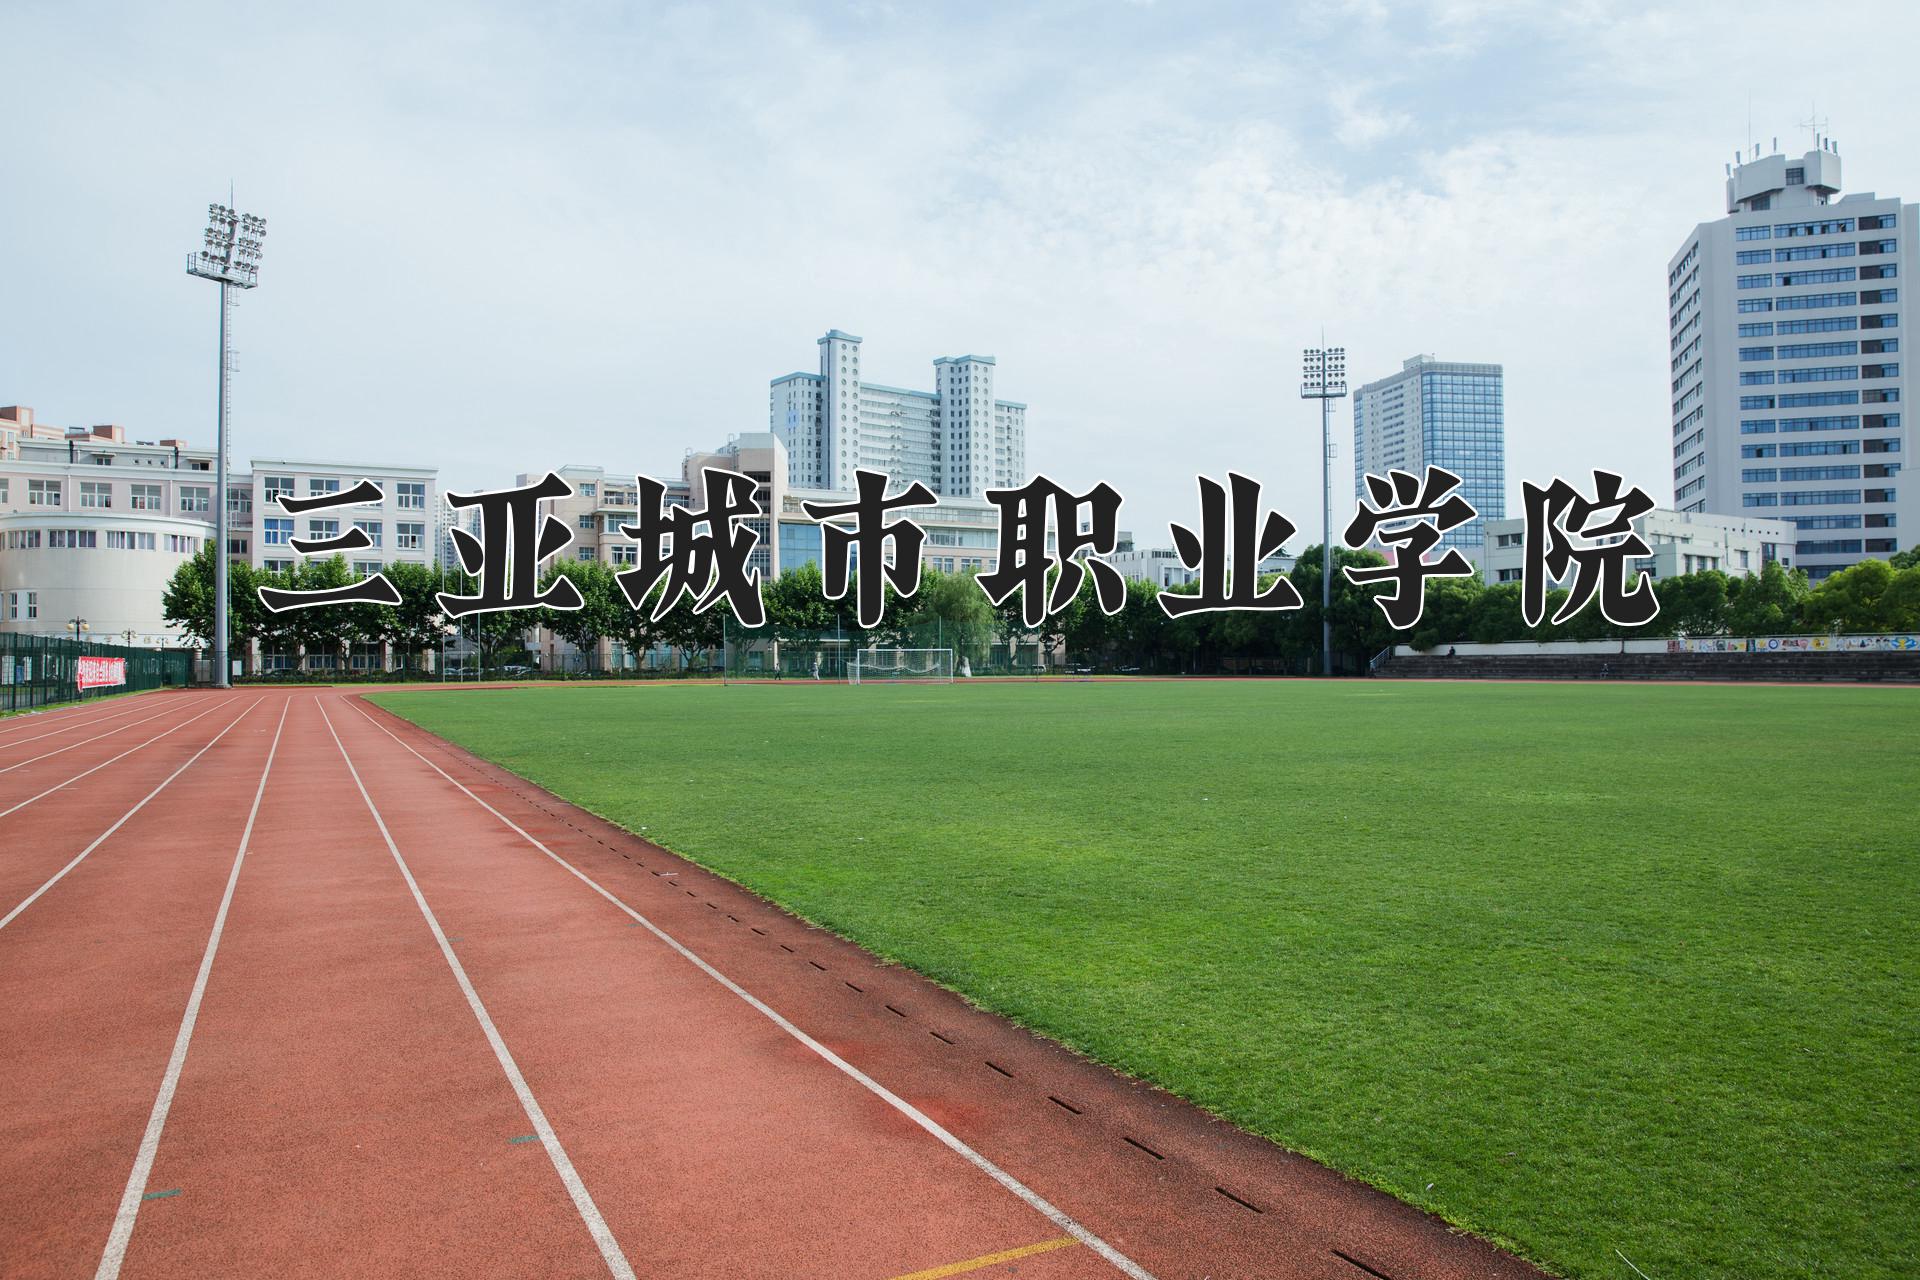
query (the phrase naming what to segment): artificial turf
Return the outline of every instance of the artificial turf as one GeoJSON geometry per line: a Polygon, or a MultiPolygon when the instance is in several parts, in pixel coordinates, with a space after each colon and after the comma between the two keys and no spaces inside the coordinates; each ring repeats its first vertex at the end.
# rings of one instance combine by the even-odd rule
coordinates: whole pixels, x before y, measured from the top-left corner
{"type": "Polygon", "coordinates": [[[549,687],[490,693],[390,692],[374,699],[411,720],[1069,1045],[1577,1277],[1710,1277],[1910,1277],[1920,1273],[1920,690],[1897,688],[1286,682],[1045,682],[874,687],[549,687]]]}

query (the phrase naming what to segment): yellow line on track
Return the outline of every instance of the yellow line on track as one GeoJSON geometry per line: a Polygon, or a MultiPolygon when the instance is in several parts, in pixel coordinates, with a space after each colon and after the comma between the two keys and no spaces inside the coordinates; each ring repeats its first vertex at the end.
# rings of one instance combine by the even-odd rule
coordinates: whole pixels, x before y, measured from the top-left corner
{"type": "Polygon", "coordinates": [[[1075,1237],[1065,1236],[894,1277],[893,1280],[940,1280],[1005,1262],[1079,1244],[1075,1237]]]}

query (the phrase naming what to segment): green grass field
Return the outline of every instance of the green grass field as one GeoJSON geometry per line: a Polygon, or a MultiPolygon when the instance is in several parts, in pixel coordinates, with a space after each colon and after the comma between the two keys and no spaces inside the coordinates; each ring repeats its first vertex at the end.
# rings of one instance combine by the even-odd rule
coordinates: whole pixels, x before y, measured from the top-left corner
{"type": "Polygon", "coordinates": [[[506,692],[391,692],[374,701],[1056,1039],[1577,1277],[1628,1277],[1616,1248],[1653,1279],[1920,1275],[1920,831],[1920,689],[1402,684],[1398,683],[1031,683],[953,686],[532,688],[506,692]]]}

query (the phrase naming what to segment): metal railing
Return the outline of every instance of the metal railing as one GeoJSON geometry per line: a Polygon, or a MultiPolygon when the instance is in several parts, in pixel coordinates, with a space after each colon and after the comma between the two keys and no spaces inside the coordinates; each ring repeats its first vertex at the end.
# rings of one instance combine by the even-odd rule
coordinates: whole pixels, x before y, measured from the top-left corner
{"type": "Polygon", "coordinates": [[[0,632],[0,711],[10,711],[84,700],[112,693],[189,685],[192,680],[192,652],[186,649],[153,649],[80,641],[65,637],[0,632]],[[83,691],[78,682],[79,659],[89,657],[124,658],[126,684],[83,691]]]}

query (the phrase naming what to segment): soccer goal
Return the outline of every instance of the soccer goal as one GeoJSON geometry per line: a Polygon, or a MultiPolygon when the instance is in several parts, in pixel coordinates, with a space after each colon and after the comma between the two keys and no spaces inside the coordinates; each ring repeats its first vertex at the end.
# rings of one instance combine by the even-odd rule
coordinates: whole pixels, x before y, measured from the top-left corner
{"type": "Polygon", "coordinates": [[[952,649],[870,647],[853,651],[847,666],[847,679],[850,684],[890,682],[951,683],[954,677],[954,653],[952,649]]]}

